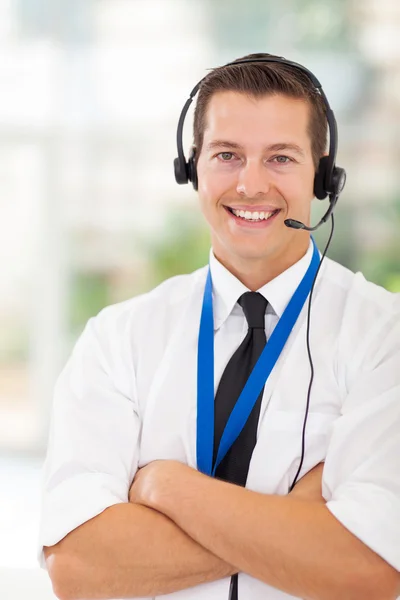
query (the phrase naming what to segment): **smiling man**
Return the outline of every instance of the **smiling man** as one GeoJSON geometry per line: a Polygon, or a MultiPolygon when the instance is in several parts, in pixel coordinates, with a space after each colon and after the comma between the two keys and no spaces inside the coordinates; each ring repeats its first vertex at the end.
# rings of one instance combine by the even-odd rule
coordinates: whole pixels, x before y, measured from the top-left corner
{"type": "Polygon", "coordinates": [[[192,181],[211,234],[210,264],[196,272],[168,280],[150,293],[107,308],[89,321],[57,383],[45,470],[40,545],[40,562],[49,572],[56,594],[62,599],[167,597],[188,600],[277,600],[295,598],[322,600],[395,600],[400,591],[400,298],[320,255],[308,231],[313,195],[336,201],[340,188],[331,148],[326,159],[328,107],[305,69],[263,53],[213,70],[200,84],[194,120],[194,146],[188,164],[180,152],[175,166],[178,183],[192,181]],[[302,222],[303,231],[287,226],[290,219],[302,222]]]}

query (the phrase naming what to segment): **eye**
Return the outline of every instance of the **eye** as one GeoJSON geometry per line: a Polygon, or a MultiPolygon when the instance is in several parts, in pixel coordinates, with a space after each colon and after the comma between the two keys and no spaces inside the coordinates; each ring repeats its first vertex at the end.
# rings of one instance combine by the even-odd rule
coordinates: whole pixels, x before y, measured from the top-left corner
{"type": "Polygon", "coordinates": [[[287,156],[283,155],[278,155],[280,156],[276,156],[271,159],[279,164],[287,164],[291,162],[294,162],[293,159],[287,156]]]}
{"type": "Polygon", "coordinates": [[[216,155],[219,158],[224,162],[230,162],[234,156],[235,155],[231,152],[222,152],[216,155]]]}

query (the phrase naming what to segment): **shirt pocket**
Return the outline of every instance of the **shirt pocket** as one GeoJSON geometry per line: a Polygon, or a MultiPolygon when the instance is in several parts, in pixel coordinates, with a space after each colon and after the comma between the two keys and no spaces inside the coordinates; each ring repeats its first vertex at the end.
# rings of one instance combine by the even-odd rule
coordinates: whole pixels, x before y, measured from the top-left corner
{"type": "MultiPolygon", "coordinates": [[[[276,494],[287,494],[300,465],[302,450],[302,435],[305,415],[305,411],[287,411],[267,409],[259,428],[257,442],[252,455],[246,487],[263,493],[276,494]]],[[[315,466],[325,460],[334,421],[338,418],[338,414],[325,413],[312,411],[308,413],[305,435],[305,449],[303,462],[299,479],[315,466]]]]}

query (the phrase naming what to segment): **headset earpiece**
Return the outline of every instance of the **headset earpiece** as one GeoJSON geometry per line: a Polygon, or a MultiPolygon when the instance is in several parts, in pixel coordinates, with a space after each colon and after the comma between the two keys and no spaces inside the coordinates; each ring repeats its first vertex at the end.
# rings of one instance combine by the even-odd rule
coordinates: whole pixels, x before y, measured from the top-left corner
{"type": "Polygon", "coordinates": [[[196,192],[198,189],[198,182],[196,164],[196,149],[193,145],[190,152],[190,154],[189,159],[187,164],[188,176],[189,181],[191,181],[194,189],[196,192]]]}
{"type": "Polygon", "coordinates": [[[332,186],[335,191],[335,194],[338,195],[341,193],[345,185],[346,181],[346,172],[343,168],[339,167],[334,167],[332,178],[332,186]]]}
{"type": "Polygon", "coordinates": [[[329,156],[325,156],[320,159],[317,172],[316,172],[314,180],[314,196],[320,200],[324,200],[327,196],[328,192],[326,184],[327,172],[328,162],[329,156]]]}
{"type": "Polygon", "coordinates": [[[328,177],[329,160],[329,156],[325,156],[320,159],[319,167],[314,180],[314,193],[315,197],[321,200],[325,199],[328,194],[330,195],[339,196],[345,186],[346,178],[346,173],[344,169],[339,167],[334,166],[331,178],[328,177]]]}
{"type": "Polygon", "coordinates": [[[187,184],[189,180],[188,177],[188,173],[187,164],[184,160],[180,160],[180,158],[178,157],[174,159],[174,169],[176,182],[179,184],[187,184]]]}
{"type": "Polygon", "coordinates": [[[176,182],[179,184],[186,184],[190,181],[193,185],[193,187],[197,192],[198,186],[197,173],[195,161],[196,150],[195,147],[192,147],[189,158],[187,163],[183,158],[182,160],[178,157],[174,159],[174,169],[176,182]]]}

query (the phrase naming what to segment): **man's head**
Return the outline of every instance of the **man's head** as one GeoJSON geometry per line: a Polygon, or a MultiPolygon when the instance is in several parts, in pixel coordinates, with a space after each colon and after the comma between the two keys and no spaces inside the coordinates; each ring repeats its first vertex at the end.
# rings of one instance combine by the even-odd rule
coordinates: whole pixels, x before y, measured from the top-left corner
{"type": "MultiPolygon", "coordinates": [[[[211,230],[213,248],[217,257],[234,272],[266,268],[274,277],[300,258],[306,251],[309,239],[308,233],[289,229],[283,224],[286,217],[309,223],[315,171],[326,149],[327,123],[324,103],[305,73],[287,65],[276,63],[250,63],[217,68],[204,79],[199,90],[194,121],[194,137],[200,203],[211,230]],[[249,222],[241,211],[249,213],[262,220],[249,222]]],[[[265,58],[271,55],[254,54],[244,58],[265,58]]]]}

